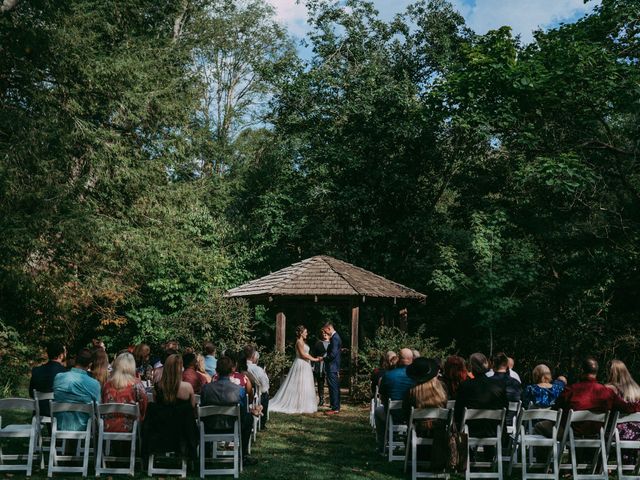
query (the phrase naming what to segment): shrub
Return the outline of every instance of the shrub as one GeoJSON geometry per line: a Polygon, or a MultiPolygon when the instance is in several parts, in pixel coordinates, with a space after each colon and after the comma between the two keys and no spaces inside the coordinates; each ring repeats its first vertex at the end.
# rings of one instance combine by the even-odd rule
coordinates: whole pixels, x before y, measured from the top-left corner
{"type": "Polygon", "coordinates": [[[28,377],[29,365],[27,360],[28,356],[28,347],[23,342],[17,330],[7,325],[0,318],[0,398],[7,397],[17,394],[23,387],[26,391],[25,379],[28,377]]]}

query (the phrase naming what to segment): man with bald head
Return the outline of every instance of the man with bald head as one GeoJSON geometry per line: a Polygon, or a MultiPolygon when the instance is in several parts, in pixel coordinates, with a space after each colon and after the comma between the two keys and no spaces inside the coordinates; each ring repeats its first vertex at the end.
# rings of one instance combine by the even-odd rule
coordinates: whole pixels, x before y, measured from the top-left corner
{"type": "MultiPolygon", "coordinates": [[[[377,408],[375,414],[377,445],[378,452],[384,454],[384,437],[386,422],[386,413],[389,400],[403,400],[407,392],[415,385],[415,381],[408,376],[406,372],[406,367],[413,362],[414,354],[410,348],[404,348],[399,351],[397,368],[387,371],[381,379],[379,390],[383,406],[377,408]]],[[[394,423],[406,422],[401,410],[395,410],[392,412],[394,423]]]]}

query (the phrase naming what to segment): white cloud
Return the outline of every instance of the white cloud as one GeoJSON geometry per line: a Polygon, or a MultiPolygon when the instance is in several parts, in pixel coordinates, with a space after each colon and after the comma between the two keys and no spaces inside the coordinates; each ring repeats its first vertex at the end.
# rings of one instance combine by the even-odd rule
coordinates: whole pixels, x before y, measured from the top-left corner
{"type": "MultiPolygon", "coordinates": [[[[533,38],[532,32],[537,29],[551,27],[561,22],[570,22],[590,11],[598,4],[600,0],[592,1],[585,5],[583,0],[452,0],[455,6],[465,18],[468,25],[478,33],[483,34],[490,30],[506,25],[511,26],[514,34],[520,34],[523,41],[530,42],[533,38]]],[[[298,3],[294,0],[267,0],[276,8],[278,20],[287,25],[291,34],[297,37],[303,37],[309,30],[306,20],[306,10],[302,2],[298,3]]],[[[404,10],[413,1],[409,0],[374,0],[374,4],[379,11],[382,19],[389,20],[396,14],[404,10]]]]}
{"type": "Polygon", "coordinates": [[[462,5],[461,11],[465,17],[468,25],[476,32],[482,34],[490,30],[506,25],[511,26],[514,34],[520,34],[523,41],[530,42],[533,38],[532,32],[540,28],[550,27],[562,22],[570,22],[592,10],[596,2],[585,4],[583,0],[476,0],[473,5],[462,5]]]}

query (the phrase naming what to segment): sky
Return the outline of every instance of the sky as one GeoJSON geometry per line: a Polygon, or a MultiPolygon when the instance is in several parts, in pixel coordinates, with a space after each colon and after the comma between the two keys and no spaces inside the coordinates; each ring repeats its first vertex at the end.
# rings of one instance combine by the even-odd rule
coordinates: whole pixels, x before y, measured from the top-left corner
{"type": "MultiPolygon", "coordinates": [[[[561,23],[570,23],[581,17],[599,3],[599,0],[593,0],[585,4],[583,0],[452,0],[453,4],[464,17],[468,26],[478,33],[483,34],[490,30],[506,25],[511,26],[514,34],[520,34],[522,41],[529,43],[533,38],[532,32],[539,28],[547,28],[555,26],[561,23]]],[[[307,31],[305,7],[294,0],[267,0],[276,7],[278,19],[288,27],[290,33],[299,38],[303,37],[307,31]]],[[[406,8],[413,1],[409,0],[372,0],[383,19],[389,19],[406,8]]]]}

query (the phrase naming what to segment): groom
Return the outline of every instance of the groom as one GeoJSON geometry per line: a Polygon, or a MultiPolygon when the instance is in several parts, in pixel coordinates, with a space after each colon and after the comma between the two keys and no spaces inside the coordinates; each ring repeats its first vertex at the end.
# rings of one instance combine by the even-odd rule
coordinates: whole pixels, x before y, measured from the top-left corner
{"type": "Polygon", "coordinates": [[[339,413],[340,409],[340,386],[339,382],[340,360],[342,342],[332,323],[328,322],[323,327],[323,332],[329,335],[330,339],[325,358],[325,373],[329,390],[330,402],[330,410],[324,413],[328,415],[334,415],[339,413]]]}

